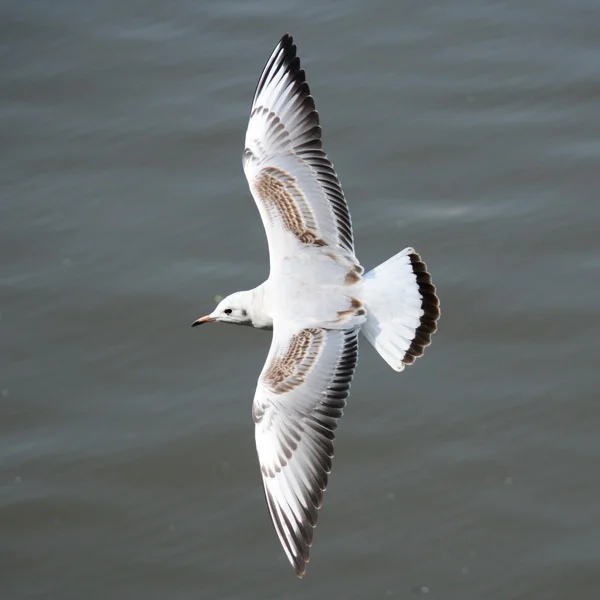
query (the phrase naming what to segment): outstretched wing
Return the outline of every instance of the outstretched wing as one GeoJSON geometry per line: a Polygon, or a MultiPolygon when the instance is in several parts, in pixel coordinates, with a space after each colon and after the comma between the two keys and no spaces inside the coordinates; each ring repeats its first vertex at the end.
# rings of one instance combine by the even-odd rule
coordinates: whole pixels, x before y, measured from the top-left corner
{"type": "Polygon", "coordinates": [[[309,328],[284,335],[276,326],[268,358],[259,379],[253,405],[256,443],[266,499],[274,526],[287,556],[299,577],[304,574],[318,514],[332,465],[334,434],[347,399],[358,356],[358,329],[336,330],[309,328]]]}
{"type": "Polygon", "coordinates": [[[339,250],[354,254],[354,247],[351,220],[342,189],[332,164],[323,150],[319,117],[291,36],[285,35],[278,44],[265,67],[256,89],[246,136],[243,158],[244,171],[265,227],[272,266],[277,259],[308,246],[331,246],[334,251],[339,250]]]}

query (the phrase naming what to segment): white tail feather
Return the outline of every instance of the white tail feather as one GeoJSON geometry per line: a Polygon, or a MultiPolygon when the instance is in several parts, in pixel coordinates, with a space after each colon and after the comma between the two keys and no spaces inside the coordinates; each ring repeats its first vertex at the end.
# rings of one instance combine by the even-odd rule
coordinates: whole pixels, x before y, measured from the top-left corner
{"type": "Polygon", "coordinates": [[[413,248],[406,248],[363,276],[363,296],[367,309],[367,320],[362,329],[363,334],[387,363],[397,371],[402,371],[406,365],[411,364],[423,354],[424,348],[430,344],[431,336],[437,329],[437,320],[440,314],[439,301],[426,266],[413,248]]]}

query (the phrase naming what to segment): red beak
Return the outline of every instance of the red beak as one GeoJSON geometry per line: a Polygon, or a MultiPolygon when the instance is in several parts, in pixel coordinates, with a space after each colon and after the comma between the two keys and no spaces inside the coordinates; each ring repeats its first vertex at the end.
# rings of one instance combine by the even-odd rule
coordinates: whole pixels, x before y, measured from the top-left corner
{"type": "Polygon", "coordinates": [[[217,320],[209,315],[206,316],[202,317],[193,322],[191,326],[193,327],[206,323],[214,322],[217,320]]]}

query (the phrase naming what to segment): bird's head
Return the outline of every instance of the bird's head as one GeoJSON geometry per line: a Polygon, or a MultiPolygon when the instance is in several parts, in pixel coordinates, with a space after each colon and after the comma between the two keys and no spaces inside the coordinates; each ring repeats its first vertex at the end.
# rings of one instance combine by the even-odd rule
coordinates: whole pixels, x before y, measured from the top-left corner
{"type": "Polygon", "coordinates": [[[240,325],[252,326],[252,319],[250,315],[250,292],[236,292],[220,301],[215,310],[210,314],[200,318],[192,323],[192,327],[206,323],[214,322],[218,321],[240,325]]]}

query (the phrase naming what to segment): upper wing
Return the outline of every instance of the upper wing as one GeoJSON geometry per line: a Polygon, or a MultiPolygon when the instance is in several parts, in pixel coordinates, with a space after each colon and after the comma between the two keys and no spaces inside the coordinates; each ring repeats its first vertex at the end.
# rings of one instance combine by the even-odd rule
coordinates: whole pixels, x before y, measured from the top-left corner
{"type": "Polygon", "coordinates": [[[287,556],[300,578],[304,574],[320,506],[332,464],[334,435],[338,419],[342,416],[358,356],[358,329],[328,330],[317,328],[302,329],[290,335],[278,332],[276,326],[267,362],[259,378],[253,405],[253,415],[257,450],[262,473],[265,495],[274,526],[287,556]]]}
{"type": "Polygon", "coordinates": [[[256,89],[246,136],[243,158],[244,170],[264,224],[269,245],[271,265],[279,258],[306,245],[329,246],[354,254],[354,247],[351,220],[341,186],[333,167],[323,149],[318,114],[291,37],[286,34],[278,44],[265,67],[256,89]]]}

